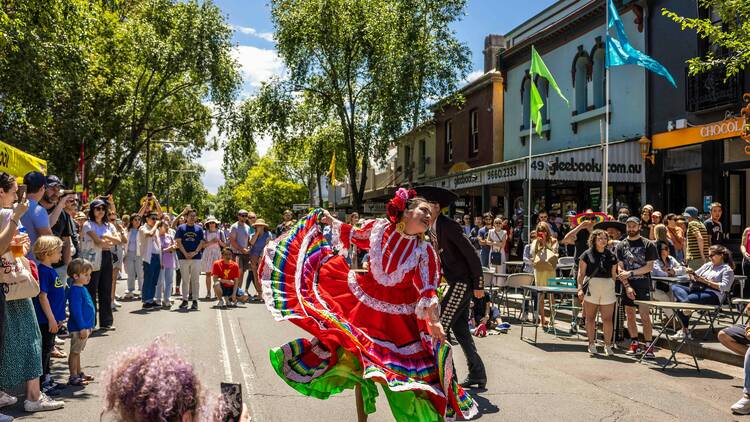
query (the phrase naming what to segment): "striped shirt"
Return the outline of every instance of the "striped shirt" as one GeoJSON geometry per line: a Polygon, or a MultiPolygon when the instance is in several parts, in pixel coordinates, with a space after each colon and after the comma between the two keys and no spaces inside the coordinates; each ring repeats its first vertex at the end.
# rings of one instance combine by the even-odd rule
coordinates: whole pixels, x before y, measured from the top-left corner
{"type": "Polygon", "coordinates": [[[687,231],[687,260],[702,258],[700,248],[699,250],[698,234],[702,235],[704,245],[703,249],[704,255],[707,258],[709,246],[710,246],[710,239],[708,233],[704,224],[696,220],[688,222],[687,231]]]}

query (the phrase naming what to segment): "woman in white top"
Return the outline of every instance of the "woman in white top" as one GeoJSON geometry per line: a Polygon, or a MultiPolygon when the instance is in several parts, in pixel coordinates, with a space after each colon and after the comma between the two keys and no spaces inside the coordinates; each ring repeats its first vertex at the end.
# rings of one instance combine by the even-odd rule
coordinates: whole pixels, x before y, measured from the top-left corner
{"type": "Polygon", "coordinates": [[[84,225],[83,230],[84,240],[83,257],[91,262],[94,267],[89,284],[86,286],[98,312],[98,321],[100,329],[105,330],[113,329],[113,317],[111,303],[111,298],[113,267],[113,258],[111,250],[113,245],[121,243],[125,240],[124,236],[118,235],[114,227],[107,220],[107,203],[99,198],[90,203],[89,218],[84,225]]]}
{"type": "Polygon", "coordinates": [[[209,216],[205,222],[205,247],[202,254],[201,261],[201,271],[205,273],[205,279],[207,291],[206,300],[211,300],[211,292],[213,288],[212,277],[212,273],[213,263],[221,258],[221,250],[225,245],[225,241],[222,233],[219,229],[219,223],[214,217],[209,216]]]}
{"type": "Polygon", "coordinates": [[[140,251],[138,236],[142,221],[141,214],[132,214],[129,221],[127,239],[127,246],[123,248],[125,253],[124,256],[125,270],[127,274],[127,291],[124,298],[133,299],[136,288],[136,277],[138,281],[138,291],[141,291],[143,287],[143,266],[140,251]]]}
{"type": "Polygon", "coordinates": [[[502,226],[502,219],[498,217],[493,220],[493,228],[489,230],[488,236],[486,241],[489,243],[491,248],[490,253],[490,266],[494,269],[496,273],[505,273],[505,267],[504,250],[507,239],[507,233],[502,226]]]}

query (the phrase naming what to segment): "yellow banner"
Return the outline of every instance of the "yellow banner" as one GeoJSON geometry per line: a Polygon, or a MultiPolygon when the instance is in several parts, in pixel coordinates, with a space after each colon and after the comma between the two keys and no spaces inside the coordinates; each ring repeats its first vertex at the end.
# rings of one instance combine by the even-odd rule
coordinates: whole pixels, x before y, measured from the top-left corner
{"type": "Polygon", "coordinates": [[[47,173],[47,162],[39,158],[24,152],[4,142],[0,141],[0,170],[17,177],[21,178],[27,173],[31,171],[39,171],[46,175],[47,173]]]}

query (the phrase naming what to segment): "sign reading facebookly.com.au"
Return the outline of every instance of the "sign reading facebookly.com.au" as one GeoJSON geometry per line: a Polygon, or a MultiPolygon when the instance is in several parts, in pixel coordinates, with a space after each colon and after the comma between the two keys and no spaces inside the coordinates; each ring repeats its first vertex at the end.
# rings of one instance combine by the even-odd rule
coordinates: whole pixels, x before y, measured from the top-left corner
{"type": "MultiPolygon", "coordinates": [[[[537,179],[581,181],[601,181],[603,172],[602,153],[601,148],[597,147],[533,157],[530,163],[532,178],[537,179]]],[[[608,172],[609,182],[625,182],[642,183],[645,179],[645,171],[643,161],[640,155],[638,143],[628,142],[610,145],[608,172]]]]}

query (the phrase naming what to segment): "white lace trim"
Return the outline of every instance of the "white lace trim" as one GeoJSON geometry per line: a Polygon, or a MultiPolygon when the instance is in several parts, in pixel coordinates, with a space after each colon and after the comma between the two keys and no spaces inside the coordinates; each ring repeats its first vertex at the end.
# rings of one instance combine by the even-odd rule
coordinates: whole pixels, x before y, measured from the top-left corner
{"type": "Polygon", "coordinates": [[[312,346],[311,351],[318,357],[323,360],[331,358],[331,353],[327,350],[321,345],[319,339],[314,336],[311,341],[312,346]]]}
{"type": "Polygon", "coordinates": [[[427,319],[427,309],[433,305],[440,303],[437,296],[432,297],[424,297],[419,300],[416,306],[415,311],[417,318],[422,319],[427,319]]]}
{"type": "Polygon", "coordinates": [[[341,239],[341,228],[343,224],[341,221],[334,219],[331,225],[331,244],[334,249],[337,250],[339,255],[348,256],[348,244],[344,244],[341,239]]]}
{"type": "Polygon", "coordinates": [[[348,285],[350,290],[360,302],[371,308],[384,313],[399,315],[407,315],[414,314],[416,303],[406,304],[394,304],[385,302],[368,295],[359,285],[354,271],[350,271],[348,274],[348,285]]]}
{"type": "MultiPolygon", "coordinates": [[[[412,252],[404,262],[400,265],[390,274],[386,273],[387,269],[383,267],[383,237],[386,230],[391,223],[386,220],[378,220],[374,225],[370,237],[370,252],[369,256],[370,262],[369,268],[375,280],[380,284],[386,286],[393,286],[403,281],[404,275],[413,269],[418,265],[420,259],[425,256],[426,242],[421,242],[417,244],[412,252]]],[[[393,235],[404,236],[394,231],[393,235]]],[[[396,253],[395,248],[391,253],[396,253]]]]}

